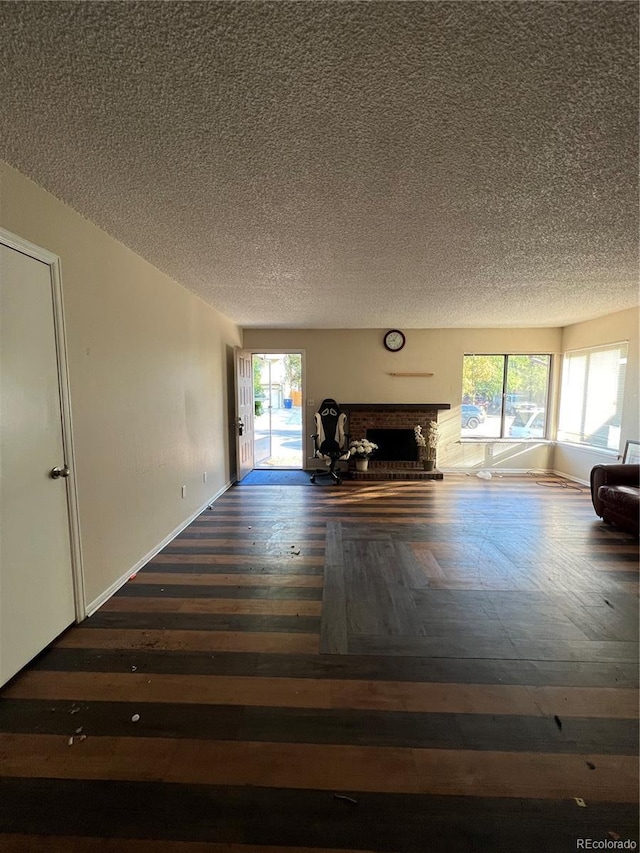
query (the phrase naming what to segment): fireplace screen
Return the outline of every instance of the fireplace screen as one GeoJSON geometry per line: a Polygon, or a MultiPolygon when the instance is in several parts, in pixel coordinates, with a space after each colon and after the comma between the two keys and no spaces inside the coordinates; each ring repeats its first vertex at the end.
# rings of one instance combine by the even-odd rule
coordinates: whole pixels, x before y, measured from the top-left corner
{"type": "Polygon", "coordinates": [[[378,461],[416,461],[418,457],[418,450],[413,429],[366,429],[366,435],[367,439],[377,444],[379,448],[373,458],[378,461]]]}

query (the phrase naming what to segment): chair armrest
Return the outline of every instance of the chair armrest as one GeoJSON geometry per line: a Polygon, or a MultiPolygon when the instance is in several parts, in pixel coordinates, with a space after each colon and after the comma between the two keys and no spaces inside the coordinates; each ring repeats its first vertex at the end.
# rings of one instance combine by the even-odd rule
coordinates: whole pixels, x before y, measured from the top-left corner
{"type": "Polygon", "coordinates": [[[598,491],[601,485],[612,485],[640,486],[640,465],[636,464],[601,464],[593,467],[591,471],[590,479],[592,503],[597,514],[602,517],[603,504],[598,497],[598,491]]]}

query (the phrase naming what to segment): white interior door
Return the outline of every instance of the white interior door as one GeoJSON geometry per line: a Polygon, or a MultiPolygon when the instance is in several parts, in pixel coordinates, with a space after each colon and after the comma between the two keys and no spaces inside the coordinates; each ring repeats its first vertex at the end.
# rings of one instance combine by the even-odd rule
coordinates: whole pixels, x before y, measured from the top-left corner
{"type": "Polygon", "coordinates": [[[58,368],[52,273],[50,265],[0,243],[0,685],[7,681],[74,621],[75,611],[65,454],[63,448],[61,402],[58,368]],[[53,468],[61,469],[57,478],[52,477],[53,468]]]}
{"type": "Polygon", "coordinates": [[[237,481],[241,481],[254,467],[254,397],[252,356],[250,352],[235,348],[236,410],[236,420],[235,427],[236,435],[237,481]]]}

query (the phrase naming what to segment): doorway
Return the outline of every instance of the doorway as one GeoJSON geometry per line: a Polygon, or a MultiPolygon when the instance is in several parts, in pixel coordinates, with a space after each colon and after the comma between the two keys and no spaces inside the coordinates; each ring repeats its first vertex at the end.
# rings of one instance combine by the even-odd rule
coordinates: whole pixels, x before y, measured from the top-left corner
{"type": "Polygon", "coordinates": [[[252,353],[255,421],[254,425],[254,467],[258,469],[289,468],[299,469],[303,468],[302,413],[302,352],[297,352],[283,353],[252,353]]]}

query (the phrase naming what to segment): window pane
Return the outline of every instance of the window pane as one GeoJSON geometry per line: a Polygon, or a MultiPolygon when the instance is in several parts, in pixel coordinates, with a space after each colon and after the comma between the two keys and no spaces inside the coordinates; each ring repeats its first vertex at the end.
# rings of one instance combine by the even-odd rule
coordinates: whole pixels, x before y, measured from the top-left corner
{"type": "Polygon", "coordinates": [[[546,424],[547,398],[549,379],[550,356],[545,354],[508,355],[507,381],[504,406],[505,410],[505,432],[507,436],[517,438],[545,438],[546,424]]]}
{"type": "Polygon", "coordinates": [[[463,363],[463,396],[461,410],[461,438],[514,438],[529,439],[546,437],[547,400],[551,358],[549,354],[509,355],[465,355],[463,363]]]}
{"type": "Polygon", "coordinates": [[[619,449],[621,420],[627,357],[627,343],[567,353],[564,358],[558,437],[562,440],[615,450],[619,449]]]}
{"type": "Polygon", "coordinates": [[[465,355],[463,362],[463,396],[461,410],[461,437],[469,438],[500,437],[502,389],[504,370],[504,355],[465,355]]]}
{"type": "Polygon", "coordinates": [[[583,417],[588,357],[586,353],[576,353],[565,356],[563,364],[563,373],[559,417],[558,439],[575,443],[582,442],[582,421],[583,417]]]}

